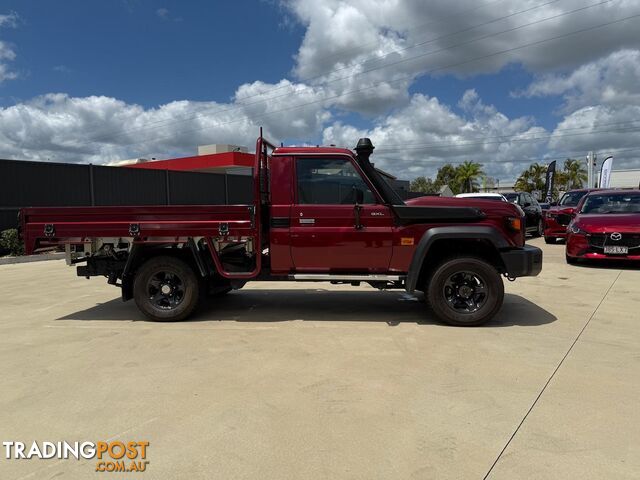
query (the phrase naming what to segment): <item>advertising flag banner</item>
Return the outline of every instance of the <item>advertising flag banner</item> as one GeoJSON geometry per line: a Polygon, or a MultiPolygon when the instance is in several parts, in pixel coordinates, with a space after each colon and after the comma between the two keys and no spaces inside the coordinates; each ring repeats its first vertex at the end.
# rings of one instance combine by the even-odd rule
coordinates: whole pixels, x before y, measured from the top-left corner
{"type": "Polygon", "coordinates": [[[547,203],[552,201],[555,177],[556,161],[552,161],[549,165],[547,169],[546,175],[544,195],[544,199],[547,203]]]}
{"type": "Polygon", "coordinates": [[[599,188],[609,188],[610,184],[610,180],[611,172],[612,168],[613,156],[608,156],[604,161],[602,166],[599,184],[599,188]]]}

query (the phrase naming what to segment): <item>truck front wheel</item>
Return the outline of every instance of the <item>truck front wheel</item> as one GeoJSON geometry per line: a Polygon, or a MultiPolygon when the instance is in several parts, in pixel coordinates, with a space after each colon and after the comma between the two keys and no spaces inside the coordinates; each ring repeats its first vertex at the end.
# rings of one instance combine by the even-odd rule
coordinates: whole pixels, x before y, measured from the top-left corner
{"type": "Polygon", "coordinates": [[[504,286],[499,272],[490,264],[480,258],[454,258],[445,261],[435,269],[426,290],[428,301],[433,311],[439,319],[448,324],[458,326],[476,326],[484,323],[491,319],[498,311],[503,303],[504,293],[504,286]]]}
{"type": "Polygon", "coordinates": [[[138,307],[146,316],[155,321],[180,321],[188,317],[196,308],[199,302],[201,294],[201,286],[195,273],[191,267],[179,258],[168,256],[158,256],[150,259],[142,265],[136,274],[133,288],[134,298],[138,307]]]}

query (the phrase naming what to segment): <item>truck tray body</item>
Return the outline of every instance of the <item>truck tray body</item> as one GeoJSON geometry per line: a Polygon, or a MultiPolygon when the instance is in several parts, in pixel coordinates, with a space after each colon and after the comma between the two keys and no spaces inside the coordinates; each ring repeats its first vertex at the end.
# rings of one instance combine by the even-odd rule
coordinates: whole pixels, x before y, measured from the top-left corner
{"type": "Polygon", "coordinates": [[[24,208],[21,213],[20,225],[27,253],[30,254],[40,249],[57,245],[89,243],[93,238],[107,237],[118,238],[129,238],[138,243],[182,242],[191,237],[216,237],[222,235],[233,237],[254,237],[256,233],[255,211],[252,205],[187,205],[183,206],[124,206],[102,207],[38,207],[24,208]]]}

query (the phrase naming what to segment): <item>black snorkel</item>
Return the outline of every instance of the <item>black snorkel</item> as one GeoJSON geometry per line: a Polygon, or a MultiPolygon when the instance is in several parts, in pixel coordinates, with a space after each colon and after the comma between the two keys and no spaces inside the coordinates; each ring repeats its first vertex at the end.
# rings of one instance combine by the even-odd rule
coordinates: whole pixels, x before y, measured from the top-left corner
{"type": "Polygon", "coordinates": [[[385,204],[392,205],[404,205],[403,201],[397,193],[391,188],[387,182],[383,180],[379,174],[370,162],[369,158],[375,148],[369,138],[360,138],[355,149],[357,162],[366,175],[371,181],[384,200],[385,204]]]}

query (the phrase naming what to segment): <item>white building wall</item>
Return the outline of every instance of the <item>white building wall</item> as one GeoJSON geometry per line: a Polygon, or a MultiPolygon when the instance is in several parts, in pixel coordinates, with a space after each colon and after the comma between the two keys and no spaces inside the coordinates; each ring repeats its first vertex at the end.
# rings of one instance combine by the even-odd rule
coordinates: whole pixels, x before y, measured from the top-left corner
{"type": "Polygon", "coordinates": [[[640,169],[630,169],[626,170],[612,170],[610,180],[610,188],[640,188],[640,169]]]}

